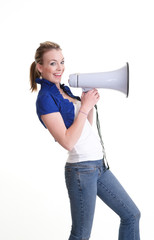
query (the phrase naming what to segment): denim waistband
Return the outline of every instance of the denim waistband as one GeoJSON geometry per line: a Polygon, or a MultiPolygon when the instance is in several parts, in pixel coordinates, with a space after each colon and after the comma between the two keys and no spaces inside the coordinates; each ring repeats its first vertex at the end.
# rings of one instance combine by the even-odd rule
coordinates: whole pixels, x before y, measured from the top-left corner
{"type": "Polygon", "coordinates": [[[65,167],[71,166],[71,167],[86,166],[91,167],[89,166],[94,167],[94,166],[97,167],[102,166],[104,164],[104,160],[102,158],[101,160],[87,161],[78,162],[72,163],[66,162],[65,167]]]}

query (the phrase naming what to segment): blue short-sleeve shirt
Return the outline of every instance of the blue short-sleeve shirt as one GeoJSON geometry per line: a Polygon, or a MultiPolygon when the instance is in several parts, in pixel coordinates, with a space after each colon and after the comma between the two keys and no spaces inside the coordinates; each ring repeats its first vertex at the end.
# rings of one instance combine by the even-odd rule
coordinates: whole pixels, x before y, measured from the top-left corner
{"type": "MultiPolygon", "coordinates": [[[[43,115],[55,112],[60,112],[64,121],[66,128],[69,128],[72,124],[74,120],[75,115],[74,112],[74,107],[73,103],[68,100],[69,99],[64,99],[60,92],[54,83],[51,82],[45,79],[41,79],[37,78],[35,81],[40,84],[41,84],[41,88],[38,94],[36,102],[36,109],[38,117],[42,124],[46,127],[43,122],[41,118],[41,115],[43,115]]],[[[60,86],[66,94],[75,99],[79,100],[81,99],[77,96],[74,96],[71,91],[69,87],[62,84],[60,86]]]]}

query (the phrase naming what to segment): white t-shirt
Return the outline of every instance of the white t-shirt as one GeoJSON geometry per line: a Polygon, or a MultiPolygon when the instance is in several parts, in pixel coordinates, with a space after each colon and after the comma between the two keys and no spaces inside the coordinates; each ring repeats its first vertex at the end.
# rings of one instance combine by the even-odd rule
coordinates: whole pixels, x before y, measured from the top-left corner
{"type": "MultiPolygon", "coordinates": [[[[91,125],[88,120],[87,118],[83,129],[83,130],[79,139],[71,151],[68,152],[68,157],[67,162],[74,163],[76,162],[87,161],[101,160],[103,157],[102,145],[101,145],[99,137],[94,131],[91,125]]],[[[76,101],[78,102],[74,103],[75,115],[75,119],[77,115],[81,105],[80,101],[76,101]]]]}

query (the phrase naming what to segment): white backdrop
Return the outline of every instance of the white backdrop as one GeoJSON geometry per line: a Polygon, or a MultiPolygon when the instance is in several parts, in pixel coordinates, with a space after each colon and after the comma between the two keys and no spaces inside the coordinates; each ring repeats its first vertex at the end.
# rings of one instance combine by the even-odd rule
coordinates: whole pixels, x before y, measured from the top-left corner
{"type": "MultiPolygon", "coordinates": [[[[111,70],[124,65],[128,60],[130,67],[130,93],[129,98],[113,90],[100,90],[101,98],[98,105],[100,116],[102,132],[109,163],[111,169],[135,201],[142,213],[141,224],[141,239],[151,239],[154,234],[153,221],[154,209],[153,180],[154,182],[153,165],[154,155],[153,151],[154,121],[153,107],[154,99],[154,73],[153,69],[154,43],[153,27],[154,20],[152,0],[107,0],[81,0],[75,1],[71,0],[59,1],[46,0],[42,1],[30,0],[22,1],[1,0],[0,7],[0,22],[1,36],[0,43],[1,88],[0,99],[1,119],[0,184],[0,240],[45,240],[68,239],[71,221],[69,207],[69,202],[65,186],[64,173],[64,168],[67,152],[55,143],[52,137],[40,123],[36,116],[35,103],[37,93],[29,92],[29,68],[34,59],[35,51],[41,41],[55,41],[61,45],[65,59],[66,70],[62,80],[66,85],[69,74],[77,72],[93,72],[111,70]]],[[[91,239],[117,240],[119,217],[97,198],[97,203],[91,239]]],[[[72,89],[74,93],[81,94],[81,90],[72,89]]]]}

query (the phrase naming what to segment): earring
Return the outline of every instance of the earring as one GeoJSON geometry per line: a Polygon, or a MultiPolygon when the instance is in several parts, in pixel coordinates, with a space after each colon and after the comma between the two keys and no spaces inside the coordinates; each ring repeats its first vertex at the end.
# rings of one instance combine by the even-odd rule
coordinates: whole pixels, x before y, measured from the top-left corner
{"type": "Polygon", "coordinates": [[[41,74],[39,78],[42,79],[42,75],[41,74]]]}

